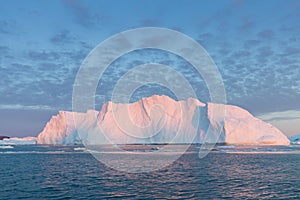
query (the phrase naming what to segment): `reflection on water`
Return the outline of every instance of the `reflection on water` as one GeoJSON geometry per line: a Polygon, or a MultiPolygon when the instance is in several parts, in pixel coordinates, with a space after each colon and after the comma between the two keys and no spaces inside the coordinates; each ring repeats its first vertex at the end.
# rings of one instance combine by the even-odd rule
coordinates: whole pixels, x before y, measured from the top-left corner
{"type": "MultiPolygon", "coordinates": [[[[114,197],[134,199],[139,198],[156,198],[189,199],[271,199],[300,199],[300,155],[294,152],[300,152],[300,146],[278,147],[217,147],[207,156],[200,160],[198,156],[199,147],[193,145],[187,152],[171,165],[154,172],[138,174],[125,173],[108,168],[93,157],[82,147],[15,146],[14,148],[0,149],[0,195],[1,199],[27,198],[32,199],[102,199],[114,197]],[[277,151],[284,152],[284,154],[264,153],[277,151]],[[248,152],[261,152],[250,154],[248,152]]],[[[137,162],[133,159],[127,162],[137,162]]]]}

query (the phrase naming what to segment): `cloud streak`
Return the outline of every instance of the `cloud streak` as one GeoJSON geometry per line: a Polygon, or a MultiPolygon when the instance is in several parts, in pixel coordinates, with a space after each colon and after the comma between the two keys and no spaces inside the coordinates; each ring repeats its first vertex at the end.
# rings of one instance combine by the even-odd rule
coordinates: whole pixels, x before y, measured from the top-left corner
{"type": "Polygon", "coordinates": [[[300,133],[300,110],[287,110],[289,111],[278,112],[264,113],[266,114],[258,115],[257,117],[263,120],[272,124],[282,130],[287,136],[291,136],[300,133]]]}

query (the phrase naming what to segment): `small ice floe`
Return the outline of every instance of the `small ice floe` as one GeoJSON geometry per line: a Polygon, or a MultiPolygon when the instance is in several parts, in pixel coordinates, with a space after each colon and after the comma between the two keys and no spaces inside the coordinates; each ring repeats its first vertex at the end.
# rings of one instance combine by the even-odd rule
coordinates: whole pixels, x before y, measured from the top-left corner
{"type": "Polygon", "coordinates": [[[10,145],[2,146],[0,144],[0,149],[13,149],[14,147],[10,145]]]}
{"type": "Polygon", "coordinates": [[[74,151],[86,151],[86,148],[82,147],[76,147],[75,146],[74,151]]]}
{"type": "Polygon", "coordinates": [[[236,147],[233,145],[223,145],[221,146],[217,146],[218,148],[225,149],[232,149],[236,147]]]}

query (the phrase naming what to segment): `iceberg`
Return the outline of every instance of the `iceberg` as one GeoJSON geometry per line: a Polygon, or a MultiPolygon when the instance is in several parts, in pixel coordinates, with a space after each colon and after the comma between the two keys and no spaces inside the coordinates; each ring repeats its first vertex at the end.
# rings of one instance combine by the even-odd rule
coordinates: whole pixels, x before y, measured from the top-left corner
{"type": "Polygon", "coordinates": [[[23,138],[14,137],[10,138],[5,138],[2,140],[0,140],[0,145],[27,145],[36,144],[36,137],[25,137],[23,138]]]}
{"type": "Polygon", "coordinates": [[[7,139],[11,138],[10,137],[6,136],[0,136],[0,140],[7,139]]]}
{"type": "Polygon", "coordinates": [[[300,146],[300,134],[296,135],[289,137],[290,143],[293,144],[299,144],[300,146]]]}
{"type": "Polygon", "coordinates": [[[290,144],[288,138],[274,126],[256,118],[247,111],[237,106],[210,103],[204,104],[197,99],[191,98],[185,100],[177,101],[167,96],[154,95],[147,98],[143,98],[139,101],[127,104],[108,102],[103,105],[101,111],[91,110],[84,113],[61,111],[57,115],[52,117],[43,130],[37,137],[37,144],[83,144],[87,145],[108,144],[151,144],[206,143],[215,143],[263,145],[286,145],[290,144]]]}

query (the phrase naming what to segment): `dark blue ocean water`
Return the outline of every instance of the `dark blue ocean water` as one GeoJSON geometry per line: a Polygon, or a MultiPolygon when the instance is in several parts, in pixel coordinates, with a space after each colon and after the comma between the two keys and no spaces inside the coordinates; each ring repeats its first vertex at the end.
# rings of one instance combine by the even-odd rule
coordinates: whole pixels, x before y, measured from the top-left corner
{"type": "Polygon", "coordinates": [[[107,167],[81,148],[70,146],[45,146],[30,145],[26,146],[0,146],[0,199],[105,199],[114,198],[143,199],[147,198],[154,199],[162,198],[175,199],[300,199],[300,146],[278,147],[243,147],[223,146],[217,147],[203,159],[199,159],[198,154],[199,148],[194,145],[181,157],[169,166],[154,172],[137,174],[121,172],[107,167]]]}

